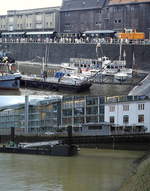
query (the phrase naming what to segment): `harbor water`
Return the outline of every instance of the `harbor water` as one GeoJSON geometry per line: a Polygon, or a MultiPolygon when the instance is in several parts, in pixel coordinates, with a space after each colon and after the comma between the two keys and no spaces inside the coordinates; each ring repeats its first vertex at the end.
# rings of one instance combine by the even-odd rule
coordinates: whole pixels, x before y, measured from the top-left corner
{"type": "MultiPolygon", "coordinates": [[[[127,95],[133,87],[132,85],[121,85],[103,84],[93,84],[90,88],[90,89],[81,93],[77,93],[70,91],[65,92],[57,91],[40,90],[34,89],[30,89],[24,88],[26,89],[20,88],[20,90],[19,91],[9,90],[0,90],[0,95],[47,95],[45,96],[54,95],[76,95],[74,94],[83,95],[102,95],[106,96],[127,95]]],[[[17,64],[20,71],[20,72],[29,75],[35,75],[40,76],[42,65],[41,63],[23,62],[17,64]]],[[[59,66],[58,65],[48,64],[46,69],[47,69],[49,77],[50,76],[54,76],[54,74],[59,68],[59,66]]]]}
{"type": "Polygon", "coordinates": [[[37,191],[98,191],[117,191],[121,185],[131,173],[131,169],[133,169],[134,165],[133,161],[142,156],[143,152],[131,151],[120,151],[93,149],[81,149],[78,155],[74,157],[62,157],[31,155],[8,154],[4,154],[0,153],[0,190],[5,191],[21,191],[30,191],[28,190],[37,191]]]}

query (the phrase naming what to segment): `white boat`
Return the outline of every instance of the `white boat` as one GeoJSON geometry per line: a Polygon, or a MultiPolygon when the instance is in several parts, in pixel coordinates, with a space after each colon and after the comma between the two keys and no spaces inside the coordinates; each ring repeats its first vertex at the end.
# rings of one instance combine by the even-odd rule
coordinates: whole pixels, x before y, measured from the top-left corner
{"type": "Polygon", "coordinates": [[[18,72],[17,71],[15,63],[9,63],[7,62],[8,58],[9,57],[4,57],[2,60],[1,64],[0,62],[0,89],[14,90],[18,90],[20,88],[20,84],[21,74],[18,72]]]}
{"type": "Polygon", "coordinates": [[[129,77],[127,73],[125,72],[119,72],[115,74],[114,73],[114,78],[119,81],[126,81],[129,77]]]}

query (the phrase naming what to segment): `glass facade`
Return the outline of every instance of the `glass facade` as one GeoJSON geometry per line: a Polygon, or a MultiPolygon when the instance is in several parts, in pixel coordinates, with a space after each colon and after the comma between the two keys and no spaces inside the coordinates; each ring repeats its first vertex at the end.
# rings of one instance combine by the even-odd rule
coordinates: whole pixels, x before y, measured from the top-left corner
{"type": "Polygon", "coordinates": [[[83,128],[85,131],[85,128],[83,127],[86,123],[87,126],[92,124],[96,124],[97,125],[100,123],[104,122],[104,109],[105,97],[103,96],[75,96],[73,97],[64,97],[62,100],[61,109],[62,107],[62,121],[61,126],[65,128],[70,125],[73,127],[73,131],[79,133],[83,132],[83,128]]]}
{"type": "Polygon", "coordinates": [[[26,120],[28,121],[27,126],[28,124],[27,131],[30,134],[42,134],[48,131],[56,131],[61,128],[65,129],[69,126],[72,126],[74,132],[82,132],[84,124],[94,124],[98,125],[100,123],[104,122],[104,105],[105,99],[101,96],[71,96],[69,97],[63,97],[62,99],[52,100],[47,100],[37,101],[33,104],[34,103],[29,103],[28,110],[29,111],[25,112],[25,104],[19,104],[3,108],[0,112],[0,128],[7,128],[15,127],[15,129],[22,129],[17,133],[22,133],[26,132],[26,120]],[[25,117],[26,114],[29,117],[25,117]]]}

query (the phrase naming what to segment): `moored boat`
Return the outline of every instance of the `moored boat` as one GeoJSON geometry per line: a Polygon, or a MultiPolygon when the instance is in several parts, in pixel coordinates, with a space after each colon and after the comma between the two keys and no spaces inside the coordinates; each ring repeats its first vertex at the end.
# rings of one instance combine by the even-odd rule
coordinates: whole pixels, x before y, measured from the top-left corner
{"type": "Polygon", "coordinates": [[[0,70],[0,89],[13,90],[18,90],[20,88],[20,84],[21,74],[18,72],[17,71],[16,64],[14,63],[9,63],[9,58],[7,57],[3,57],[2,59],[1,57],[0,70]]]}

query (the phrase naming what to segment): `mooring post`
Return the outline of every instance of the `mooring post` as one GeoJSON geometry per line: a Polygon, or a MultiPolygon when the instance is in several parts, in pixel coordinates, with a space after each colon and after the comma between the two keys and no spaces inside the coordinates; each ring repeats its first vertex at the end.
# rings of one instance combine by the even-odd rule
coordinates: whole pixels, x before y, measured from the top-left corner
{"type": "Polygon", "coordinates": [[[10,142],[11,140],[14,144],[15,140],[15,127],[11,127],[11,131],[10,142]]]}
{"type": "Polygon", "coordinates": [[[68,144],[71,145],[72,143],[72,126],[68,126],[67,128],[68,138],[68,144]]]}

